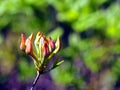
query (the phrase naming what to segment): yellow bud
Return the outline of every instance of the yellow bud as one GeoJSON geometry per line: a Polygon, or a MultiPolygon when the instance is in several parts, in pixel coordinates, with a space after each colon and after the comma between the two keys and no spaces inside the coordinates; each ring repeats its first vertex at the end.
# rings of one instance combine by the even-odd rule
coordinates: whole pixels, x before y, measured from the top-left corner
{"type": "Polygon", "coordinates": [[[54,53],[56,53],[60,50],[62,45],[60,39],[60,37],[58,37],[56,41],[55,46],[56,47],[54,51],[54,53]]]}

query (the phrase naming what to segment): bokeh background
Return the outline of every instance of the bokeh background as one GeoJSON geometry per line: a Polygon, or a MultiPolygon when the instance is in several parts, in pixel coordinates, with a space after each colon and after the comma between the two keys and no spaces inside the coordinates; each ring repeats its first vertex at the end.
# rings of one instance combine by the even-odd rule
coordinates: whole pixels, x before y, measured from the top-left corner
{"type": "Polygon", "coordinates": [[[41,76],[34,90],[120,90],[120,0],[0,0],[0,90],[29,90],[36,75],[36,70],[35,70],[33,62],[30,57],[23,52],[19,49],[20,37],[21,33],[25,33],[28,37],[33,31],[35,35],[39,31],[43,33],[48,36],[50,36],[55,40],[57,36],[61,36],[62,42],[62,50],[59,52],[57,57],[66,60],[61,66],[46,74],[41,76]]]}

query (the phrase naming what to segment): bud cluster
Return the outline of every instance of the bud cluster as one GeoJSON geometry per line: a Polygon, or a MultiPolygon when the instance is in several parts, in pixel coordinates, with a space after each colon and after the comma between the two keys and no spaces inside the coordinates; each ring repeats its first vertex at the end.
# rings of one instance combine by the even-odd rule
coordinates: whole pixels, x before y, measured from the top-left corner
{"type": "MultiPolygon", "coordinates": [[[[25,53],[30,55],[33,59],[35,66],[38,71],[43,72],[46,68],[49,63],[50,59],[61,49],[61,42],[59,36],[56,41],[56,42],[53,41],[51,37],[47,38],[42,34],[43,33],[38,32],[34,40],[34,35],[33,33],[26,39],[24,34],[21,34],[21,36],[20,49],[24,51],[25,53]]],[[[55,63],[56,65],[58,64],[56,63],[55,63]]],[[[59,61],[58,63],[60,63],[59,61]]]]}

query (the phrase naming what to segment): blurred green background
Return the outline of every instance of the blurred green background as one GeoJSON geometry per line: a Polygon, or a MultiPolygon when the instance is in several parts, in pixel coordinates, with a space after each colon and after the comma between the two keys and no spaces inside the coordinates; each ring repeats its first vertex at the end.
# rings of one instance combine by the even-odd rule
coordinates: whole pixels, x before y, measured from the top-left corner
{"type": "Polygon", "coordinates": [[[61,36],[62,42],[62,49],[57,56],[65,60],[65,61],[62,65],[49,73],[41,76],[41,77],[36,86],[36,90],[120,90],[120,0],[0,0],[0,90],[29,90],[30,86],[31,86],[36,74],[36,71],[33,64],[31,58],[19,49],[20,37],[21,33],[25,33],[28,37],[33,31],[35,35],[39,31],[43,33],[48,36],[50,36],[55,40],[57,36],[61,36]]]}

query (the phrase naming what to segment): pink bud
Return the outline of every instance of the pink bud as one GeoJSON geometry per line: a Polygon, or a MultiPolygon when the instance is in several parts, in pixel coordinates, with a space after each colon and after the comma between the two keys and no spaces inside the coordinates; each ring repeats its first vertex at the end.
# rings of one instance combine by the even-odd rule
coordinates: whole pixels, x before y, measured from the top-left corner
{"type": "Polygon", "coordinates": [[[55,48],[55,42],[50,38],[48,38],[49,43],[50,45],[50,47],[53,51],[55,48]]]}
{"type": "Polygon", "coordinates": [[[44,43],[42,50],[43,48],[43,55],[45,56],[49,54],[50,53],[49,48],[47,44],[48,43],[44,43]]]}
{"type": "Polygon", "coordinates": [[[44,38],[42,36],[40,39],[40,45],[42,46],[44,43],[44,38]]]}
{"type": "Polygon", "coordinates": [[[28,54],[32,53],[33,51],[33,44],[32,46],[33,40],[33,35],[34,37],[33,32],[26,40],[25,44],[26,46],[25,52],[28,54]]]}
{"type": "Polygon", "coordinates": [[[20,47],[21,50],[25,50],[26,46],[25,47],[25,42],[26,40],[24,34],[21,34],[21,38],[20,47]]]}
{"type": "Polygon", "coordinates": [[[25,52],[28,54],[30,54],[32,51],[33,50],[32,43],[28,38],[26,41],[26,47],[25,52]]]}
{"type": "Polygon", "coordinates": [[[43,35],[40,40],[40,44],[42,48],[41,47],[43,55],[45,56],[49,54],[50,53],[48,45],[48,41],[43,35]]]}

